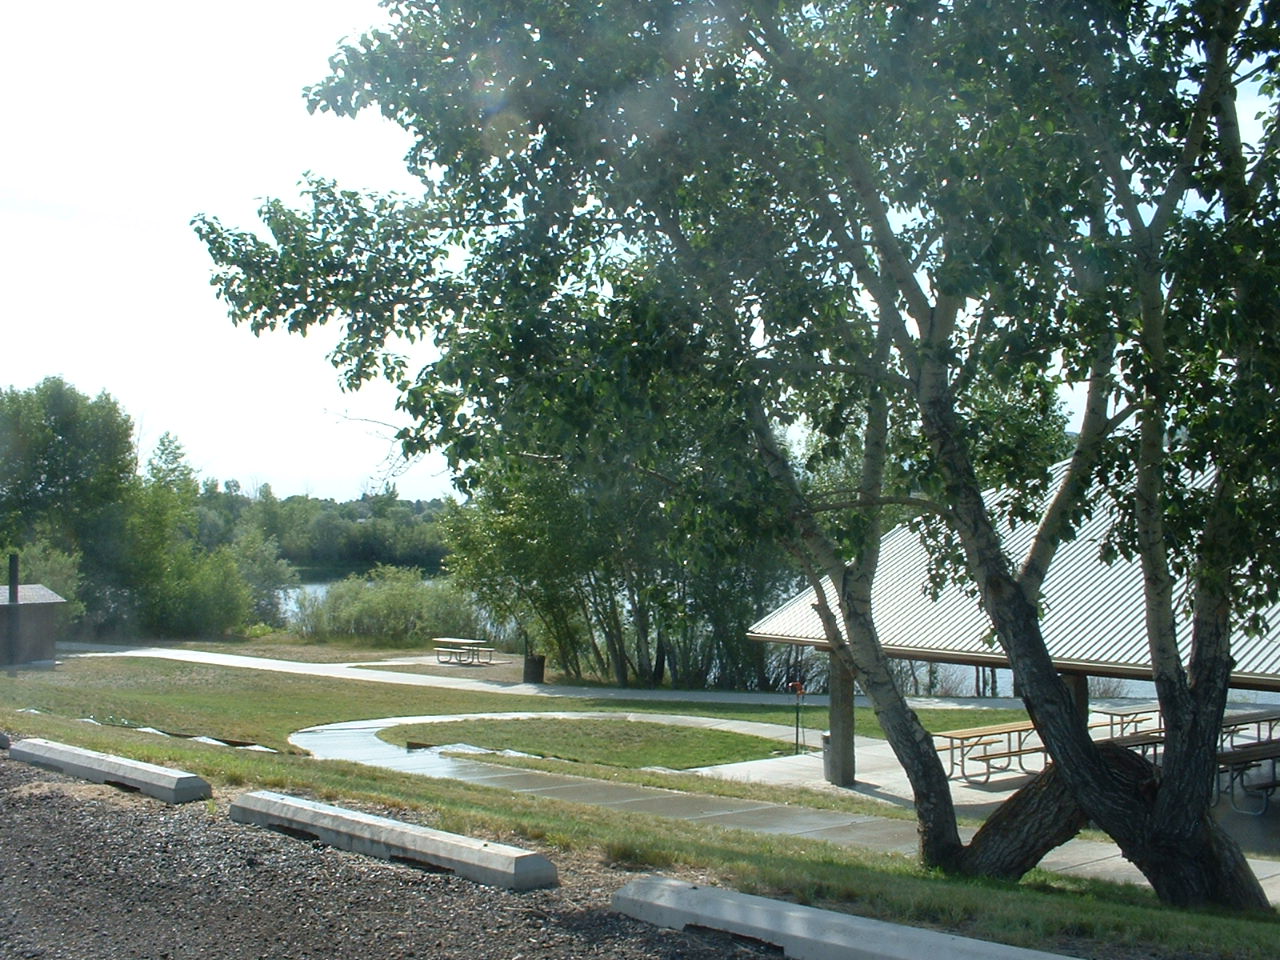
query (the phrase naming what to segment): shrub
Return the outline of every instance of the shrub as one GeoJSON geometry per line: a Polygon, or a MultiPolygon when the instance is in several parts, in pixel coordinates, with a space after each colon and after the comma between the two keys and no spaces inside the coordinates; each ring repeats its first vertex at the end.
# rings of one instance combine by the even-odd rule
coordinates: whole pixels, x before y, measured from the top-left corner
{"type": "Polygon", "coordinates": [[[368,639],[388,646],[415,646],[438,636],[476,636],[480,631],[480,619],[470,598],[446,579],[424,580],[420,569],[379,565],[366,577],[352,576],[332,584],[323,596],[301,596],[292,623],[294,630],[303,636],[318,639],[345,637],[368,639]]]}

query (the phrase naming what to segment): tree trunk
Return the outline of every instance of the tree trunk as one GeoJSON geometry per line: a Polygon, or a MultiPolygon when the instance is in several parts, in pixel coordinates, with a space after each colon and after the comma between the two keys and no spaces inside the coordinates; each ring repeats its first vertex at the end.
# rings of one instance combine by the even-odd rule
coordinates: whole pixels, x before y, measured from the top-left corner
{"type": "MultiPolygon", "coordinates": [[[[1226,617],[1218,617],[1219,636],[1197,623],[1195,659],[1200,663],[1201,696],[1193,708],[1192,694],[1185,681],[1156,672],[1162,705],[1174,689],[1187,701],[1171,711],[1173,722],[1166,759],[1168,782],[1164,784],[1152,766],[1132,752],[1092,741],[1083,718],[1048,654],[1035,604],[1015,578],[986,508],[946,393],[937,386],[920,401],[924,427],[948,486],[947,497],[967,561],[999,641],[1008,656],[1028,710],[1074,803],[1116,842],[1124,856],[1138,867],[1164,902],[1182,906],[1219,905],[1239,909],[1269,909],[1267,899],[1236,844],[1213,823],[1208,805],[1226,665],[1226,617]]],[[[1037,816],[1044,823],[1043,805],[1053,800],[1025,797],[972,855],[972,862],[1019,863],[1031,859],[1036,845],[1031,832],[1037,816]],[[1027,831],[1018,828],[1023,817],[1031,821],[1027,831]],[[1025,855],[1018,852],[1020,841],[1029,845],[1025,855]]],[[[1163,648],[1156,643],[1152,656],[1159,658],[1163,648]]],[[[1181,674],[1172,667],[1164,673],[1181,674]]]]}
{"type": "MultiPolygon", "coordinates": [[[[1265,894],[1239,848],[1205,810],[1193,812],[1184,829],[1155,815],[1162,785],[1158,770],[1137,753],[1106,743],[1099,748],[1120,789],[1140,803],[1143,813],[1129,824],[1134,828],[1117,839],[1123,854],[1140,869],[1163,903],[1181,907],[1216,906],[1263,910],[1271,909],[1265,894]]],[[[1039,863],[1048,852],[1075,836],[1088,823],[1088,814],[1075,798],[1057,765],[1052,764],[997,809],[966,847],[959,869],[966,874],[1016,880],[1039,863]]]]}
{"type": "Polygon", "coordinates": [[[1087,816],[1071,794],[1056,765],[1050,763],[1042,772],[997,808],[966,847],[960,868],[962,873],[1016,881],[1039,863],[1047,853],[1074,837],[1088,822],[1087,816]]]}

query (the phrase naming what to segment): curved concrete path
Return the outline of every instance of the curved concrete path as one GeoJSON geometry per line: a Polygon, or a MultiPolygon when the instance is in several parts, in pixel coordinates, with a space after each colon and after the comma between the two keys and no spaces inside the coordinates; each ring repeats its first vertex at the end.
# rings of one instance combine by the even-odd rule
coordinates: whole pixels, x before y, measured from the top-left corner
{"type": "MultiPolygon", "coordinates": [[[[913,856],[918,848],[914,821],[684,793],[511,768],[440,755],[439,750],[407,750],[378,739],[377,731],[397,724],[447,719],[438,715],[357,720],[308,728],[294,734],[289,741],[320,759],[342,759],[428,776],[446,777],[569,801],[704,822],[724,827],[798,836],[913,856]]],[[[60,645],[59,652],[90,656],[137,656],[350,680],[550,697],[697,703],[762,703],[777,706],[795,703],[788,694],[653,690],[535,685],[371,669],[356,663],[320,664],[190,650],[60,645]]],[[[814,752],[688,771],[716,777],[845,792],[823,780],[822,757],[814,752]]],[[[1046,869],[1124,882],[1146,882],[1112,843],[1075,839],[1055,850],[1040,865],[1046,869]]],[[[858,793],[910,808],[913,804],[910,788],[886,741],[856,738],[858,793]]],[[[952,782],[957,810],[981,815],[1024,781],[1010,776],[979,785],[952,782]]],[[[1280,861],[1249,859],[1272,902],[1280,906],[1280,861]]],[[[911,705],[961,707],[1022,706],[1019,700],[984,701],[912,698],[911,705]]],[[[776,738],[791,743],[792,727],[713,719],[718,729],[774,726],[776,738]]],[[[1275,832],[1273,818],[1235,817],[1232,827],[1275,832]]],[[[430,662],[429,656],[391,661],[405,664],[430,662]]],[[[808,704],[826,704],[826,697],[807,697],[808,704]]],[[[654,714],[635,714],[636,719],[653,720],[654,714]]]]}

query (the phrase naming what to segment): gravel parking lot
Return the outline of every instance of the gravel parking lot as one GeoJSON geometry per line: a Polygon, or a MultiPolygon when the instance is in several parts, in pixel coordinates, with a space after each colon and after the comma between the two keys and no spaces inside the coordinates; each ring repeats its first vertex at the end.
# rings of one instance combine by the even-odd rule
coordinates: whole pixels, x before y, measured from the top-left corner
{"type": "Polygon", "coordinates": [[[229,821],[226,816],[228,797],[176,807],[110,787],[81,783],[9,759],[0,751],[0,958],[65,958],[69,960],[194,957],[203,960],[358,960],[409,958],[501,958],[507,960],[607,957],[617,960],[711,960],[779,956],[775,950],[712,933],[687,934],[657,929],[609,912],[609,898],[633,876],[588,858],[546,850],[560,869],[561,885],[555,889],[517,894],[480,886],[457,878],[375,860],[229,821]]]}

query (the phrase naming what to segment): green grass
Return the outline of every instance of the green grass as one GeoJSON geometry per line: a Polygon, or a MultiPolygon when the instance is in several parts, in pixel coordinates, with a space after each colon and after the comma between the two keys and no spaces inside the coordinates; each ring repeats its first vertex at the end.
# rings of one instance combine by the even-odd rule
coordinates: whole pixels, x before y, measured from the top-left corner
{"type": "Polygon", "coordinates": [[[496,751],[508,750],[567,761],[626,768],[663,767],[675,770],[760,759],[782,752],[778,741],[723,731],[614,719],[590,718],[576,719],[542,718],[514,720],[473,720],[401,726],[381,731],[379,737],[402,746],[410,742],[434,745],[461,743],[496,751]]]}
{"type": "MultiPolygon", "coordinates": [[[[1273,955],[1280,927],[1274,916],[1229,916],[1210,911],[1178,911],[1159,906],[1148,889],[1036,872],[1017,885],[942,877],[910,861],[807,840],[721,830],[692,822],[667,820],[344,763],[239,751],[76,721],[85,716],[279,745],[293,729],[316,723],[375,716],[526,710],[636,710],[638,705],[599,700],[551,700],[323,679],[137,659],[74,659],[57,670],[0,674],[0,727],[16,735],[36,735],[195,771],[222,789],[275,789],[335,802],[399,809],[406,818],[448,830],[556,850],[568,850],[642,868],[690,869],[711,882],[886,919],[1080,956],[1101,954],[1112,960],[1177,956],[1185,960],[1260,960],[1273,955]]],[[[761,799],[823,806],[818,794],[578,762],[557,767],[612,779],[747,796],[758,790],[761,799]]],[[[727,705],[645,704],[663,713],[708,713],[777,722],[767,711],[727,705]]],[[[925,719],[943,728],[990,722],[977,710],[925,719]]],[[[824,793],[830,804],[869,802],[824,793]]],[[[525,764],[555,768],[557,760],[525,760],[525,764]]]]}
{"type": "MultiPolygon", "coordinates": [[[[302,676],[144,658],[116,657],[76,657],[68,660],[55,671],[28,670],[0,677],[0,704],[128,726],[149,726],[175,733],[254,741],[281,750],[288,749],[287,735],[301,728],[326,722],[394,716],[525,711],[614,711],[640,713],[674,713],[793,724],[795,712],[766,705],[636,701],[601,698],[548,698],[302,676]]],[[[934,729],[1000,722],[1007,716],[1025,717],[1018,712],[975,710],[922,711],[921,720],[934,729]]],[[[855,723],[859,734],[878,735],[879,727],[870,711],[860,709],[855,723]]],[[[824,727],[826,709],[808,706],[810,730],[824,727]]]]}
{"type": "Polygon", "coordinates": [[[864,916],[953,931],[968,936],[1081,956],[1101,955],[1122,960],[1169,957],[1184,960],[1264,960],[1273,956],[1280,925],[1273,916],[1227,916],[1207,911],[1178,911],[1159,906],[1147,889],[1037,872],[1019,885],[941,877],[905,858],[860,851],[819,842],[741,832],[522,795],[472,785],[412,776],[344,762],[318,762],[295,756],[249,753],[0,708],[0,727],[19,735],[37,735],[190,770],[221,787],[279,790],[321,799],[397,809],[404,818],[442,829],[528,845],[598,856],[627,867],[695,870],[711,880],[741,890],[845,910],[864,916]]]}

